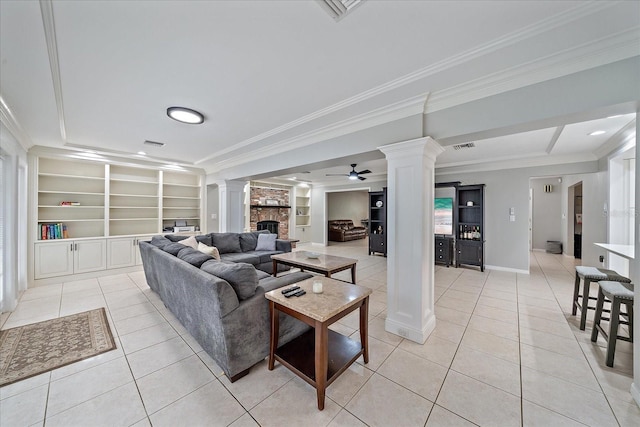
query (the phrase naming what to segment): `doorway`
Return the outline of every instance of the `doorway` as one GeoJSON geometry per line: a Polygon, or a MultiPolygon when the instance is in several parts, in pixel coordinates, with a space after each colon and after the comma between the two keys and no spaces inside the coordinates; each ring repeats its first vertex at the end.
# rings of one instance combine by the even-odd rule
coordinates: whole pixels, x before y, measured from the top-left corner
{"type": "Polygon", "coordinates": [[[574,231],[573,246],[573,250],[574,258],[578,259],[582,259],[582,231],[583,193],[582,182],[581,182],[573,186],[573,204],[574,208],[573,221],[574,225],[573,227],[574,231]]]}

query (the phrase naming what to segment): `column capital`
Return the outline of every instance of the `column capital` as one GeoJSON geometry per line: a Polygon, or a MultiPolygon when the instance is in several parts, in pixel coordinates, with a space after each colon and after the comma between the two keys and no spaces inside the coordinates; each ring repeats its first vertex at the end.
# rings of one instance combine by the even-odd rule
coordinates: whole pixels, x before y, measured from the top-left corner
{"type": "Polygon", "coordinates": [[[436,157],[446,150],[435,140],[429,136],[420,138],[394,143],[378,147],[378,149],[384,153],[387,159],[390,159],[406,157],[413,157],[419,155],[429,158],[435,162],[436,157]]]}
{"type": "Polygon", "coordinates": [[[237,190],[235,191],[243,190],[247,183],[247,181],[243,180],[219,180],[215,182],[220,188],[225,188],[229,190],[237,190]]]}

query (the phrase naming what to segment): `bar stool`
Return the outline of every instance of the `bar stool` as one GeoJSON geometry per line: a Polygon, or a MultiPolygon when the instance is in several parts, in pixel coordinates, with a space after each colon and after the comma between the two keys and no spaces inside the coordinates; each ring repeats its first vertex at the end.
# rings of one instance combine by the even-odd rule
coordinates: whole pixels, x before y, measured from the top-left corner
{"type": "Polygon", "coordinates": [[[594,311],[595,307],[589,307],[589,299],[596,300],[596,298],[589,296],[591,282],[605,281],[614,281],[624,283],[631,283],[630,279],[620,275],[615,271],[602,268],[583,266],[576,266],[576,272],[573,298],[572,315],[576,315],[577,309],[581,309],[580,326],[580,330],[585,330],[586,325],[587,311],[590,309],[594,311]],[[580,279],[584,280],[582,294],[580,294],[580,279]]]}
{"type": "Polygon", "coordinates": [[[607,342],[606,365],[613,368],[614,357],[617,339],[633,343],[633,306],[634,298],[633,285],[612,281],[600,281],[594,323],[591,338],[591,342],[596,342],[600,331],[607,342]],[[610,319],[602,317],[603,307],[605,297],[611,301],[610,319]],[[618,335],[618,330],[619,324],[625,324],[629,326],[629,337],[622,336],[618,335]],[[607,333],[600,324],[602,320],[609,321],[609,332],[607,333]],[[620,308],[621,304],[626,305],[626,313],[621,313],[620,308]],[[623,320],[619,319],[623,316],[623,320]]]}

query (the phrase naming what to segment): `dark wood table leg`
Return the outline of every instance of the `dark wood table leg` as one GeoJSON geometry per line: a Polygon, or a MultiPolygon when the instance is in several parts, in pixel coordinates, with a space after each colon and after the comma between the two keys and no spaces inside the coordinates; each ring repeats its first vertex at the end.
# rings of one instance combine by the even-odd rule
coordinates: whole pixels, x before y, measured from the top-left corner
{"type": "Polygon", "coordinates": [[[328,366],[328,327],[326,323],[319,322],[315,322],[315,378],[317,393],[317,402],[319,411],[324,409],[324,408],[328,366]]]}
{"type": "Polygon", "coordinates": [[[351,268],[351,273],[352,283],[355,284],[356,284],[356,264],[352,264],[354,265],[351,268]]]}
{"type": "Polygon", "coordinates": [[[273,276],[276,277],[277,275],[277,266],[278,262],[276,260],[272,260],[273,270],[273,276]]]}
{"type": "Polygon", "coordinates": [[[369,360],[368,353],[368,309],[369,295],[362,301],[362,305],[360,307],[360,338],[363,350],[363,355],[364,363],[367,364],[369,360]]]}
{"type": "Polygon", "coordinates": [[[278,344],[279,332],[279,316],[277,311],[275,308],[275,304],[273,301],[269,301],[269,306],[271,321],[270,353],[269,354],[268,369],[273,371],[274,367],[275,358],[274,356],[277,349],[278,344]]]}

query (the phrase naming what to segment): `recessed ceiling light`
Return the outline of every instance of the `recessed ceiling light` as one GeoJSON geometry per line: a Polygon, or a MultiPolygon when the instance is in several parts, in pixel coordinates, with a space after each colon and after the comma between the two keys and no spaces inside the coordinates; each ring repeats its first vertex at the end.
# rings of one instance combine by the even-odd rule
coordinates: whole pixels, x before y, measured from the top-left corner
{"type": "Polygon", "coordinates": [[[136,153],[143,156],[147,154],[147,153],[143,151],[138,151],[140,152],[136,153]]]}
{"type": "Polygon", "coordinates": [[[588,135],[593,136],[595,136],[605,134],[606,132],[607,131],[599,130],[597,131],[592,132],[588,135]]]}
{"type": "Polygon", "coordinates": [[[613,118],[622,117],[622,114],[618,114],[618,115],[609,116],[606,118],[613,118]]]}
{"type": "Polygon", "coordinates": [[[178,107],[174,106],[167,109],[167,115],[171,118],[175,120],[183,123],[192,124],[200,124],[204,122],[204,116],[199,112],[192,109],[187,108],[183,107],[178,107]]]}

